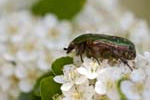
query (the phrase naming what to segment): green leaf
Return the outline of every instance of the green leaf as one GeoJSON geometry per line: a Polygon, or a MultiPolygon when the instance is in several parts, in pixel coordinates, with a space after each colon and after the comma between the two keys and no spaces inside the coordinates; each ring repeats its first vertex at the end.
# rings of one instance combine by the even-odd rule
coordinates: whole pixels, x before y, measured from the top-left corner
{"type": "Polygon", "coordinates": [[[18,99],[19,100],[41,100],[41,97],[39,97],[35,95],[34,94],[32,91],[28,93],[21,93],[18,99]]]}
{"type": "Polygon", "coordinates": [[[48,76],[50,77],[47,77],[43,79],[42,78],[40,89],[41,87],[41,96],[42,100],[54,100],[52,98],[57,94],[62,94],[60,89],[61,85],[62,84],[59,84],[55,82],[54,83],[53,76],[48,76]]]}
{"type": "Polygon", "coordinates": [[[84,5],[86,1],[87,0],[39,0],[39,1],[35,3],[32,7],[32,13],[36,15],[40,15],[42,16],[48,14],[46,13],[51,13],[56,15],[59,19],[71,19],[81,10],[84,5]]]}
{"type": "Polygon", "coordinates": [[[121,79],[117,81],[117,89],[120,95],[120,100],[127,100],[126,96],[124,94],[121,90],[121,82],[125,80],[128,80],[128,78],[125,77],[121,78],[121,79]]]}
{"type": "Polygon", "coordinates": [[[73,58],[66,56],[68,57],[62,57],[55,60],[52,64],[52,70],[55,75],[59,75],[63,74],[63,71],[62,70],[64,65],[71,64],[73,63],[73,58]]]}
{"type": "Polygon", "coordinates": [[[33,91],[35,95],[40,97],[41,96],[40,93],[40,83],[42,79],[50,76],[53,76],[52,72],[48,72],[44,74],[39,78],[38,78],[35,85],[34,86],[33,91]]]}

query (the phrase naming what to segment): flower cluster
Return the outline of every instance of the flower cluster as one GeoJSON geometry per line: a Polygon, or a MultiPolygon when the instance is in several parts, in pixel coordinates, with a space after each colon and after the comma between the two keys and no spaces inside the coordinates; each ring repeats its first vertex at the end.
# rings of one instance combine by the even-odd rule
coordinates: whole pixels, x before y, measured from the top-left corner
{"type": "Polygon", "coordinates": [[[150,81],[150,56],[150,52],[146,52],[145,51],[144,56],[140,55],[138,55],[134,61],[129,61],[129,62],[132,67],[134,66],[134,70],[132,71],[124,64],[119,62],[113,66],[108,64],[107,60],[102,61],[100,65],[95,61],[87,58],[84,58],[84,62],[79,66],[76,65],[77,62],[74,62],[74,64],[68,65],[65,66],[63,70],[63,75],[61,75],[54,77],[54,80],[58,83],[62,83],[61,90],[63,94],[60,96],[58,96],[59,100],[149,100],[150,96],[150,85],[149,87],[150,81]]]}
{"type": "MultiPolygon", "coordinates": [[[[47,15],[47,16],[43,18],[39,18],[33,17],[30,13],[26,12],[18,12],[20,13],[15,13],[11,14],[8,16],[1,16],[0,23],[0,77],[0,96],[1,100],[9,100],[7,99],[3,99],[4,97],[8,98],[13,97],[14,98],[18,97],[19,93],[19,91],[25,92],[29,92],[32,88],[36,80],[40,75],[49,70],[51,62],[57,57],[65,55],[64,54],[63,49],[64,45],[68,42],[69,34],[70,32],[71,34],[71,29],[70,24],[66,21],[59,22],[54,15],[47,15]]],[[[12,98],[10,99],[13,100],[12,98]]]]}

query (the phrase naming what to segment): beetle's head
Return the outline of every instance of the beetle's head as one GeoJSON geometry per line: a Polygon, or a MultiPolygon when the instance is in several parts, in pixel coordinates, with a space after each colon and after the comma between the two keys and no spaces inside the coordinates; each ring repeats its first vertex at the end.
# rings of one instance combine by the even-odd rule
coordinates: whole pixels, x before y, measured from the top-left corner
{"type": "Polygon", "coordinates": [[[75,47],[74,43],[72,43],[67,47],[69,48],[65,48],[63,49],[67,51],[67,54],[71,52],[75,47]]]}

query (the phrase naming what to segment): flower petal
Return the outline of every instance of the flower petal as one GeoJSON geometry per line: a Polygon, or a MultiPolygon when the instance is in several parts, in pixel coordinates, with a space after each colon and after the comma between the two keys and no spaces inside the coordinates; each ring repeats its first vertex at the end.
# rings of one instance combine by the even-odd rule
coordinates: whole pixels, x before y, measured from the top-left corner
{"type": "Polygon", "coordinates": [[[131,76],[130,76],[132,81],[137,82],[143,82],[146,76],[144,70],[140,69],[136,69],[138,70],[134,70],[131,74],[131,76]]]}
{"type": "Polygon", "coordinates": [[[59,75],[61,76],[56,76],[53,78],[55,82],[63,84],[64,82],[65,84],[65,81],[63,75],[59,75]]]}
{"type": "Polygon", "coordinates": [[[62,91],[69,91],[73,85],[72,83],[66,83],[62,85],[61,88],[62,91]]]}
{"type": "Polygon", "coordinates": [[[90,79],[94,79],[99,75],[96,73],[89,73],[88,75],[87,73],[87,78],[90,79]]]}
{"type": "Polygon", "coordinates": [[[96,82],[95,89],[96,93],[101,94],[101,95],[106,94],[106,88],[105,84],[101,81],[97,81],[99,82],[96,82]]]}
{"type": "Polygon", "coordinates": [[[78,73],[82,74],[83,75],[87,75],[88,72],[87,69],[86,69],[82,67],[78,68],[77,69],[78,73]]]}
{"type": "Polygon", "coordinates": [[[87,79],[85,76],[81,76],[75,80],[75,84],[80,84],[84,83],[87,79]]]}
{"type": "Polygon", "coordinates": [[[135,88],[133,83],[129,81],[123,81],[121,84],[121,88],[122,92],[126,95],[128,99],[135,100],[140,100],[140,94],[137,93],[137,91],[134,91],[134,87],[135,88]]]}

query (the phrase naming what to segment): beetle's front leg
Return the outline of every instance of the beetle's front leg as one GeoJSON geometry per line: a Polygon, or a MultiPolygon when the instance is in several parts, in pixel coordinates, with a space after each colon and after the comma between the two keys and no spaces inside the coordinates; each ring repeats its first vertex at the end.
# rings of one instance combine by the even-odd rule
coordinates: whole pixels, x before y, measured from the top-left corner
{"type": "Polygon", "coordinates": [[[80,44],[77,51],[77,55],[79,55],[81,59],[82,63],[83,61],[83,57],[82,56],[85,52],[85,50],[86,46],[85,48],[86,44],[85,43],[81,43],[83,44],[80,44]]]}

